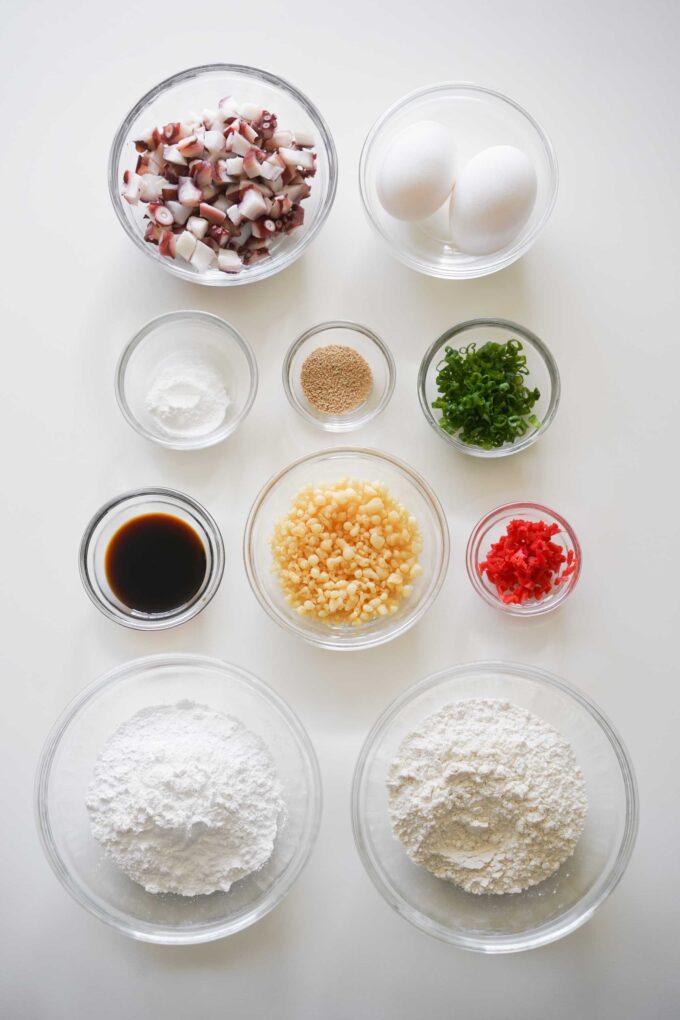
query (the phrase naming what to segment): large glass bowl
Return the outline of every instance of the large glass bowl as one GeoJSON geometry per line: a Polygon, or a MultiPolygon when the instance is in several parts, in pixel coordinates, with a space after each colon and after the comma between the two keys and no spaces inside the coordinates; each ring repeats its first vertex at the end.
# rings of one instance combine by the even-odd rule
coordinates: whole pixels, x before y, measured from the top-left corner
{"type": "Polygon", "coordinates": [[[332,207],[337,183],[337,156],[330,132],[322,116],[310,100],[290,83],[264,70],[236,64],[213,64],[187,69],[163,81],[143,96],[128,113],[115,134],[109,157],[109,192],[118,219],[136,247],[169,272],[185,280],[210,286],[233,287],[266,279],[292,264],[305,250],[322,227],[332,207]],[[305,211],[304,225],[278,239],[270,246],[271,256],[236,274],[228,274],[215,269],[200,273],[190,263],[160,255],[157,246],[144,241],[143,204],[132,206],[121,198],[123,174],[126,169],[134,169],[137,157],[134,141],[147,128],[177,121],[190,112],[213,108],[224,96],[233,96],[240,102],[254,102],[276,114],[281,128],[310,132],[315,140],[317,172],[312,181],[311,195],[302,204],[305,211]]]}
{"type": "Polygon", "coordinates": [[[601,711],[585,694],[559,678],[535,667],[498,662],[483,662],[448,668],[412,686],[388,707],[370,731],[357,762],[352,791],[352,815],[355,840],[362,861],[379,892],[400,915],[426,933],[463,948],[488,953],[505,953],[535,948],[566,936],[590,919],[618,883],[627,866],[635,842],[638,820],[637,788],[631,762],[619,735],[601,711]],[[585,780],[589,808],[585,827],[574,853],[551,878],[519,894],[473,895],[415,865],[392,830],[388,813],[387,774],[403,738],[430,715],[449,703],[472,698],[504,699],[531,712],[555,727],[573,748],[585,780]]]}
{"type": "Polygon", "coordinates": [[[307,862],[318,831],[321,807],[321,784],[316,756],[304,728],[282,698],[266,684],[243,669],[205,656],[177,654],[145,657],[117,667],[91,684],[66,708],[46,740],[36,776],[35,801],[39,835],[49,863],[66,889],[85,909],[124,934],[143,941],[170,944],[200,943],[228,936],[258,921],[283,899],[307,862]],[[286,809],[285,820],[277,835],[273,855],[262,869],[236,882],[229,891],[194,897],[151,894],[128,877],[109,860],[91,834],[85,799],[97,756],[116,728],[140,710],[153,705],[172,704],[185,698],[235,716],[265,741],[273,757],[282,783],[286,809]]]}
{"type": "Polygon", "coordinates": [[[548,221],[556,200],[558,181],[557,161],[551,142],[536,120],[513,100],[493,90],[469,83],[444,82],[416,90],[396,102],[373,125],[365,141],[360,160],[359,183],[362,200],[370,223],[395,258],[410,267],[430,276],[448,279],[469,279],[491,274],[514,263],[532,246],[548,221]],[[427,220],[417,223],[400,222],[385,211],[378,197],[377,179],[386,152],[395,137],[409,126],[423,120],[438,121],[452,132],[458,168],[487,147],[510,144],[524,151],[533,164],[537,177],[537,196],[531,215],[514,240],[503,249],[487,255],[468,255],[456,248],[449,234],[448,203],[427,220]]]}
{"type": "Polygon", "coordinates": [[[282,626],[313,644],[333,650],[358,650],[380,645],[404,633],[422,617],[437,596],[445,577],[449,555],[449,539],[446,519],[439,501],[427,482],[408,465],[386,453],[360,448],[336,448],[309,455],[293,463],[273,477],[258,494],[249,514],[244,539],[244,558],[248,578],[255,596],[270,617],[282,626]],[[414,582],[412,595],[403,599],[396,614],[373,620],[362,627],[327,623],[301,615],[286,602],[273,566],[271,540],[276,522],[286,515],[296,494],[306,485],[346,478],[364,481],[378,481],[386,485],[392,493],[418,521],[424,544],[419,559],[423,572],[414,582]]]}
{"type": "Polygon", "coordinates": [[[449,329],[432,344],[423,357],[418,374],[418,392],[421,408],[427,422],[440,438],[464,454],[485,458],[497,458],[512,455],[526,449],[539,439],[550,426],[558,410],[561,388],[559,372],[554,357],[545,343],[530,330],[509,320],[493,318],[485,318],[465,321],[449,329]],[[529,388],[538,387],[541,396],[532,409],[541,424],[537,427],[529,426],[527,431],[513,442],[506,442],[503,446],[488,450],[462,442],[457,435],[451,435],[440,427],[441,410],[432,408],[432,403],[439,395],[437,384],[438,367],[443,358],[443,349],[448,346],[459,350],[474,341],[480,347],[489,340],[502,344],[513,338],[521,341],[529,373],[525,380],[529,388]]]}

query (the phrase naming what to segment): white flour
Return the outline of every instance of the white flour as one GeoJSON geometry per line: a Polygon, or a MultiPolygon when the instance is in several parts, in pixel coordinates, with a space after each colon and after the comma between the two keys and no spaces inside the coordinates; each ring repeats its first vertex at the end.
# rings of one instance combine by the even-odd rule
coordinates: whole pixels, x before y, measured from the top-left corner
{"type": "Polygon", "coordinates": [[[131,878],[152,893],[170,892],[190,896],[228,890],[234,882],[262,867],[271,856],[284,809],[282,788],[270,753],[261,738],[246,729],[241,721],[188,700],[172,705],[153,706],[140,711],[118,728],[104,746],[95,767],[86,802],[94,836],[114,862],[131,878]]]}
{"type": "Polygon", "coordinates": [[[573,852],[584,826],[587,809],[585,785],[571,746],[549,725],[526,710],[497,699],[470,699],[444,706],[403,739],[389,772],[388,783],[390,817],[394,832],[403,843],[410,857],[435,875],[453,882],[471,893],[517,893],[548,878],[573,852]]]}
{"type": "Polygon", "coordinates": [[[149,388],[145,400],[148,412],[162,430],[171,435],[180,436],[199,436],[209,434],[221,425],[230,402],[220,375],[208,364],[198,360],[191,360],[185,356],[177,356],[166,360],[149,388]]]}

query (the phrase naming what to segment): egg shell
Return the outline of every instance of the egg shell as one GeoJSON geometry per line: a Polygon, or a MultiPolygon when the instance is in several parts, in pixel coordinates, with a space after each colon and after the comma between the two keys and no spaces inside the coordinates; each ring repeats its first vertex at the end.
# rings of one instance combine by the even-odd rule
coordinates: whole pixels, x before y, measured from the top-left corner
{"type": "Polygon", "coordinates": [[[514,146],[501,145],[485,149],[469,161],[459,174],[451,200],[451,236],[460,250],[471,255],[487,255],[499,250],[511,243],[528,220],[534,206],[537,192],[537,179],[535,169],[525,153],[514,146]]]}
{"type": "Polygon", "coordinates": [[[422,121],[409,126],[395,137],[386,153],[376,179],[378,197],[385,210],[396,219],[412,222],[424,219],[432,214],[446,202],[455,181],[455,150],[450,132],[440,123],[433,121],[422,121]]]}

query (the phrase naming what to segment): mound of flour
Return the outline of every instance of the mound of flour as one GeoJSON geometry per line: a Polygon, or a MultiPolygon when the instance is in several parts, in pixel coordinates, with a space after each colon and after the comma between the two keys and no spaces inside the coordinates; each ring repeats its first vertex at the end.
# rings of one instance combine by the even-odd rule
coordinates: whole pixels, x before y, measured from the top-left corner
{"type": "Polygon", "coordinates": [[[281,785],[270,753],[261,738],[246,729],[241,721],[191,701],[145,708],[119,727],[105,744],[95,766],[86,801],[93,835],[116,865],[149,892],[190,896],[228,890],[234,882],[261,868],[271,856],[284,809],[281,785]]]}
{"type": "Polygon", "coordinates": [[[503,700],[472,699],[450,704],[426,718],[420,726],[404,738],[388,773],[389,808],[392,828],[412,859],[435,875],[452,882],[472,893],[517,893],[551,876],[573,852],[585,824],[587,805],[584,780],[571,747],[555,729],[536,716],[503,700]]]}

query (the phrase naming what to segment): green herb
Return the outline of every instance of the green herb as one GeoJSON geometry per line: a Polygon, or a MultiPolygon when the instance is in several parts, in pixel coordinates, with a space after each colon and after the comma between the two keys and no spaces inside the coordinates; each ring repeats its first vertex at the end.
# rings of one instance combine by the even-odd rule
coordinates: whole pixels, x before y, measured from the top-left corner
{"type": "Polygon", "coordinates": [[[540,426],[538,418],[530,412],[540,395],[538,388],[530,389],[525,385],[525,378],[529,373],[521,342],[512,338],[505,343],[487,342],[478,349],[474,342],[457,350],[447,346],[444,351],[444,357],[437,367],[437,386],[440,396],[431,405],[442,412],[438,426],[451,435],[459,433],[458,438],[464,443],[486,449],[493,449],[514,441],[530,428],[540,426]]]}

